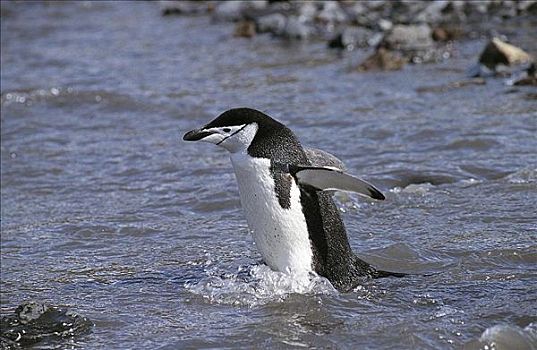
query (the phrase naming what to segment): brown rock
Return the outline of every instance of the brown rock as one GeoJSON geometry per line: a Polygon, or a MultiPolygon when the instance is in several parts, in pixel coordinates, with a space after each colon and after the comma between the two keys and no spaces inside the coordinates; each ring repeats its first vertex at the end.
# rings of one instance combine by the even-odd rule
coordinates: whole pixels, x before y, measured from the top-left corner
{"type": "Polygon", "coordinates": [[[419,87],[415,90],[420,93],[440,93],[448,91],[455,89],[471,86],[480,85],[485,85],[486,83],[485,79],[481,78],[472,78],[474,79],[456,81],[441,85],[433,86],[429,86],[419,87]]]}
{"type": "Polygon", "coordinates": [[[513,45],[506,43],[495,37],[487,45],[481,54],[479,62],[490,69],[495,69],[496,65],[502,64],[507,66],[527,63],[532,61],[532,57],[527,53],[521,49],[513,45]]]}
{"type": "Polygon", "coordinates": [[[234,34],[235,37],[241,37],[250,38],[256,35],[256,27],[254,22],[249,20],[244,20],[242,21],[238,22],[235,27],[234,34]]]}
{"type": "Polygon", "coordinates": [[[358,71],[391,70],[399,70],[404,66],[407,61],[399,52],[390,51],[380,46],[377,51],[367,58],[357,67],[358,71]]]}
{"type": "Polygon", "coordinates": [[[453,40],[463,36],[463,30],[459,27],[437,27],[433,29],[432,33],[432,37],[434,41],[444,42],[447,41],[453,40]]]}

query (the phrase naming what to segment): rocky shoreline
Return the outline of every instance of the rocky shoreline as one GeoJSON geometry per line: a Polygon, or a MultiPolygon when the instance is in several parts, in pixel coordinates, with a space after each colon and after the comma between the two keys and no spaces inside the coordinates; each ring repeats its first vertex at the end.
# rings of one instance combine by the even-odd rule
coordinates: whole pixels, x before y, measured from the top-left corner
{"type": "Polygon", "coordinates": [[[454,41],[472,38],[484,34],[491,38],[476,61],[476,66],[469,69],[468,77],[482,77],[501,76],[507,78],[506,83],[510,85],[537,85],[534,58],[523,50],[506,42],[506,38],[491,34],[491,28],[500,27],[503,21],[524,19],[535,20],[537,13],[537,0],[522,0],[518,1],[500,0],[467,1],[453,0],[421,1],[399,0],[391,1],[261,1],[160,1],[162,15],[169,16],[209,15],[214,21],[235,23],[235,37],[253,38],[257,35],[268,34],[288,41],[325,41],[328,49],[340,50],[373,49],[373,53],[355,67],[355,71],[398,70],[406,65],[442,61],[451,58],[454,41]]]}

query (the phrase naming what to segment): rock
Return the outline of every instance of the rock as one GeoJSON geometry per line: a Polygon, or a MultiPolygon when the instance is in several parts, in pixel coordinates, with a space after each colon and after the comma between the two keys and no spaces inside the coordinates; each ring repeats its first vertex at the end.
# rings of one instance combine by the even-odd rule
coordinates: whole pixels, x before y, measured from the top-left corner
{"type": "Polygon", "coordinates": [[[331,40],[329,41],[328,46],[331,48],[345,48],[351,50],[357,47],[363,48],[364,47],[374,46],[378,43],[372,42],[372,40],[376,34],[373,31],[362,27],[350,26],[345,28],[342,32],[337,35],[331,40]]]}
{"type": "Polygon", "coordinates": [[[443,11],[447,8],[451,1],[445,0],[436,0],[438,1],[433,1],[428,4],[425,9],[418,13],[415,18],[416,22],[421,23],[437,23],[443,20],[444,16],[443,11]]]}
{"type": "Polygon", "coordinates": [[[168,0],[161,0],[159,3],[161,10],[162,16],[175,15],[199,14],[203,13],[208,12],[209,8],[208,4],[203,1],[190,1],[168,0]]]}
{"type": "Polygon", "coordinates": [[[501,2],[492,2],[489,7],[489,14],[490,14],[504,18],[516,17],[517,13],[517,4],[513,1],[507,0],[505,0],[501,2]]]}
{"type": "Polygon", "coordinates": [[[395,51],[395,52],[390,51],[383,47],[379,47],[374,53],[361,63],[358,67],[358,71],[368,71],[381,70],[385,71],[390,70],[399,70],[406,64],[407,60],[402,56],[400,52],[395,51]]]}
{"type": "Polygon", "coordinates": [[[8,348],[17,348],[17,346],[28,346],[39,342],[45,339],[56,339],[69,338],[80,334],[84,334],[90,331],[93,325],[91,321],[66,309],[47,305],[36,302],[28,302],[19,306],[12,315],[2,316],[0,321],[0,337],[2,345],[8,348]],[[13,343],[17,343],[16,347],[13,343]]]}
{"type": "Polygon", "coordinates": [[[391,31],[385,36],[381,44],[384,47],[391,50],[416,51],[429,49],[433,46],[432,31],[430,27],[426,24],[422,24],[420,25],[395,25],[391,31]]]}
{"type": "Polygon", "coordinates": [[[522,0],[518,2],[518,12],[523,14],[527,13],[528,14],[537,14],[537,0],[522,0]]]}
{"type": "Polygon", "coordinates": [[[289,39],[306,39],[312,35],[314,31],[314,28],[310,26],[305,18],[301,16],[292,15],[286,16],[280,13],[276,13],[268,15],[262,16],[256,19],[256,28],[258,33],[264,33],[268,32],[273,34],[276,36],[289,39]]]}
{"type": "Polygon", "coordinates": [[[250,38],[256,35],[256,26],[254,22],[250,20],[242,20],[237,23],[235,27],[234,34],[235,37],[241,37],[250,38]]]}
{"type": "Polygon", "coordinates": [[[347,15],[339,5],[338,2],[330,1],[324,1],[322,10],[317,14],[317,19],[323,23],[329,24],[333,24],[342,23],[347,21],[347,15]]]}
{"type": "Polygon", "coordinates": [[[386,32],[391,30],[392,28],[393,30],[393,23],[389,20],[382,18],[380,19],[379,19],[377,24],[380,30],[386,32]]]}
{"type": "Polygon", "coordinates": [[[300,18],[304,21],[309,22],[313,22],[315,19],[317,15],[318,10],[316,5],[312,2],[303,2],[299,8],[298,13],[300,18]]]}
{"type": "Polygon", "coordinates": [[[521,49],[513,45],[503,42],[498,38],[494,37],[486,46],[479,58],[479,62],[491,70],[497,70],[497,66],[500,65],[510,66],[520,64],[528,63],[532,61],[532,57],[527,53],[521,49]]]}
{"type": "Polygon", "coordinates": [[[462,37],[464,34],[463,29],[459,26],[452,26],[450,27],[447,26],[443,27],[437,27],[433,29],[432,33],[432,37],[434,41],[442,42],[449,41],[462,37]]]}
{"type": "Polygon", "coordinates": [[[213,16],[216,20],[237,21],[244,18],[244,14],[249,11],[253,11],[265,9],[268,5],[268,2],[264,0],[255,0],[251,1],[241,0],[235,1],[219,1],[214,9],[213,16]]]}
{"type": "Polygon", "coordinates": [[[283,14],[279,13],[276,13],[263,16],[256,19],[256,26],[257,32],[262,33],[272,33],[278,36],[282,35],[284,33],[286,24],[287,23],[287,19],[283,14]]]}
{"type": "Polygon", "coordinates": [[[301,40],[306,39],[311,36],[313,32],[313,28],[308,25],[305,20],[297,16],[289,16],[282,36],[286,38],[293,39],[297,39],[301,40]]]}

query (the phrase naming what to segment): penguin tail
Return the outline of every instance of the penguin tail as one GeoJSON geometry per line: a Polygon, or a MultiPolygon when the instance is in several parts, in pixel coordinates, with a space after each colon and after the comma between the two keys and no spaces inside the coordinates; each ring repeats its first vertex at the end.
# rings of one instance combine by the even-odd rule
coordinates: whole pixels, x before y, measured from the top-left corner
{"type": "Polygon", "coordinates": [[[409,273],[393,272],[381,270],[374,269],[374,270],[370,272],[371,277],[376,279],[378,278],[382,278],[393,277],[400,278],[410,276],[419,276],[426,277],[433,276],[439,274],[440,274],[440,272],[420,273],[409,273]]]}
{"type": "Polygon", "coordinates": [[[398,272],[392,272],[388,271],[380,270],[375,269],[372,273],[372,277],[376,279],[377,278],[395,277],[400,278],[408,276],[410,274],[398,272]]]}

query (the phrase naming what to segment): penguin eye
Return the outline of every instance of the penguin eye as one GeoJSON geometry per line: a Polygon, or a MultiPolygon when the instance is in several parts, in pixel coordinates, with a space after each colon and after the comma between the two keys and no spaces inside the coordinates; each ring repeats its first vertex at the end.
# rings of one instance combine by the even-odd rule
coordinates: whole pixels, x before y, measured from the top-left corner
{"type": "Polygon", "coordinates": [[[231,128],[223,128],[223,131],[227,133],[229,133],[231,130],[231,128]]]}

